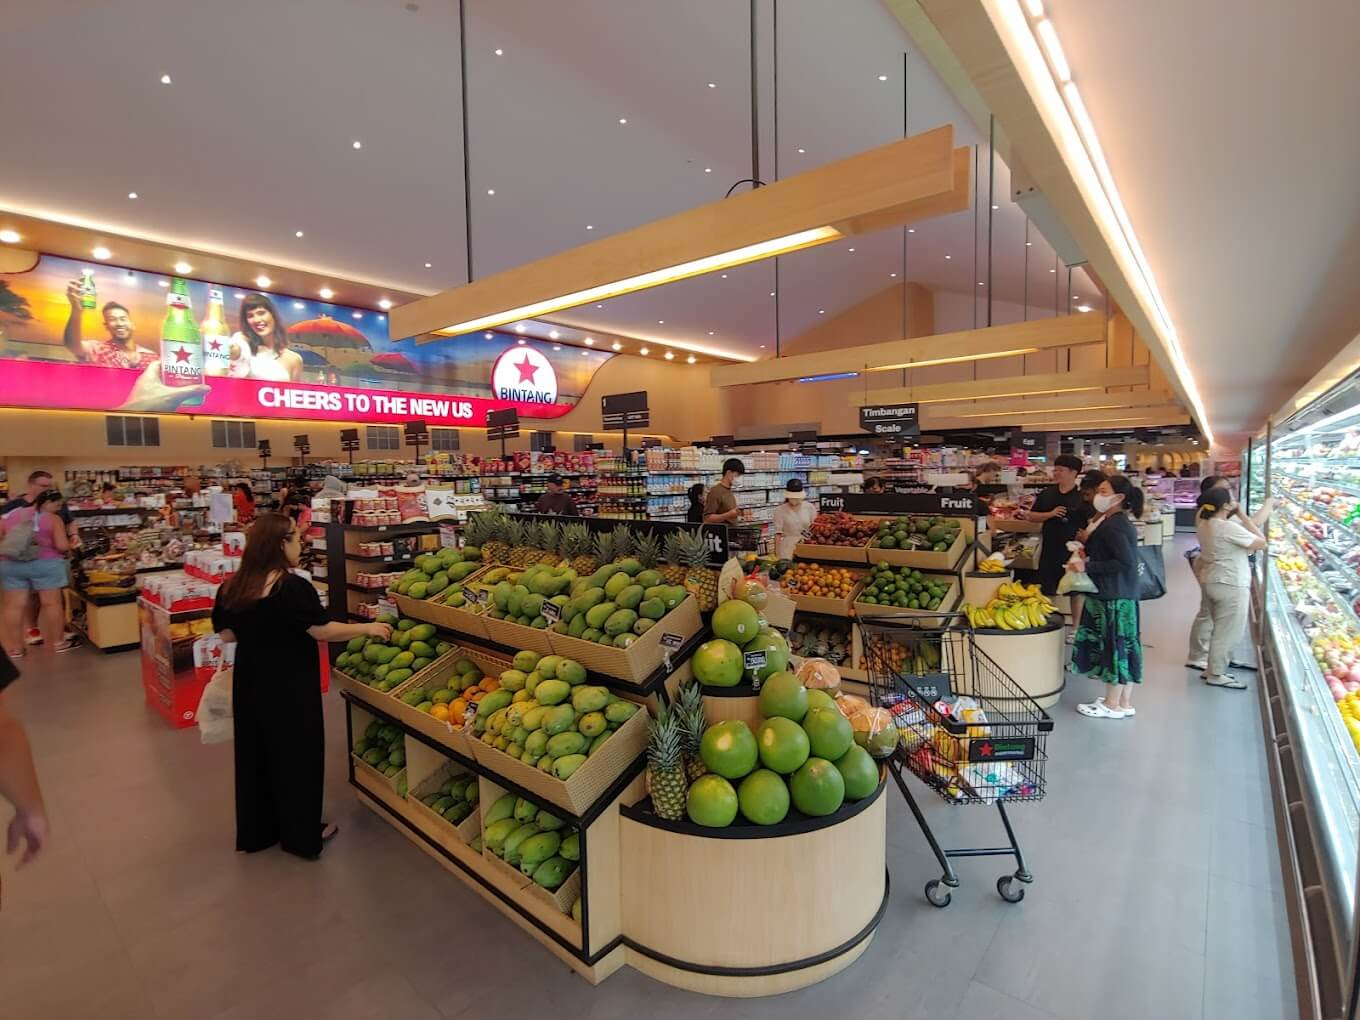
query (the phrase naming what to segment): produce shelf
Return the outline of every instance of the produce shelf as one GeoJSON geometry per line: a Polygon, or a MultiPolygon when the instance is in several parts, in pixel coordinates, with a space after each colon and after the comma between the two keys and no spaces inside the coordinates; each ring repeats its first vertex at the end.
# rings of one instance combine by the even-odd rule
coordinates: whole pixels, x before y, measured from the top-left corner
{"type": "Polygon", "coordinates": [[[346,553],[344,558],[349,561],[360,562],[374,562],[389,563],[395,565],[405,565],[414,563],[414,558],[402,558],[394,556],[364,556],[346,553]]]}

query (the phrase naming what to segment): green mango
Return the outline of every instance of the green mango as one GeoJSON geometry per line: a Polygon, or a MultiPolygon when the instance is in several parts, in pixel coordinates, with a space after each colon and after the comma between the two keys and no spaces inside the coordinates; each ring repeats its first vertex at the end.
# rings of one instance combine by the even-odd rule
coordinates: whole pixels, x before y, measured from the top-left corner
{"type": "Polygon", "coordinates": [[[637,640],[637,635],[630,631],[614,636],[612,642],[614,647],[623,649],[628,647],[637,640]]]}
{"type": "Polygon", "coordinates": [[[542,728],[548,733],[550,737],[569,730],[575,721],[575,713],[570,704],[560,704],[550,709],[544,715],[542,728]]]}
{"type": "Polygon", "coordinates": [[[597,711],[585,713],[577,722],[577,729],[584,737],[593,738],[607,731],[608,724],[603,712],[597,711]]]}
{"type": "Polygon", "coordinates": [[[648,598],[637,607],[639,616],[654,621],[661,619],[667,611],[665,602],[660,598],[648,598]]]}
{"type": "Polygon", "coordinates": [[[413,658],[424,658],[433,659],[435,656],[435,650],[423,639],[417,638],[413,638],[410,643],[408,649],[413,658]]]}
{"type": "Polygon", "coordinates": [[[503,580],[496,584],[493,590],[493,598],[496,608],[502,611],[506,611],[508,607],[509,598],[514,586],[507,581],[503,580]]]}
{"type": "Polygon", "coordinates": [[[619,725],[629,720],[638,711],[638,705],[629,701],[621,700],[605,706],[604,712],[607,720],[612,724],[619,725]]]}
{"type": "Polygon", "coordinates": [[[408,679],[413,675],[413,670],[406,668],[389,670],[384,679],[388,683],[394,687],[408,679]]]}
{"type": "Polygon", "coordinates": [[[566,700],[572,690],[566,681],[558,679],[540,681],[537,685],[534,692],[535,699],[542,705],[557,705],[566,700]]]}
{"type": "Polygon", "coordinates": [[[529,733],[524,743],[526,753],[540,757],[545,752],[550,735],[545,729],[539,728],[529,733]]]}
{"type": "Polygon", "coordinates": [[[488,825],[484,824],[483,834],[486,848],[499,857],[504,855],[504,842],[522,823],[511,817],[506,817],[488,825]]]}
{"type": "Polygon", "coordinates": [[[644,569],[633,578],[633,583],[639,585],[646,589],[662,583],[662,577],[660,573],[653,569],[644,569]]]}
{"type": "Polygon", "coordinates": [[[555,759],[545,754],[539,760],[536,767],[541,771],[551,775],[553,772],[553,768],[555,763],[555,759]]]}
{"type": "Polygon", "coordinates": [[[530,821],[536,816],[538,809],[536,805],[524,798],[517,798],[514,809],[513,816],[522,823],[530,821]]]}
{"type": "Polygon", "coordinates": [[[434,638],[436,633],[436,629],[434,625],[425,623],[426,624],[420,624],[410,629],[409,633],[411,634],[413,641],[428,641],[434,638]]]}
{"type": "Polygon", "coordinates": [[[532,617],[540,616],[545,599],[542,594],[529,594],[521,601],[521,614],[532,617]]]}
{"type": "Polygon", "coordinates": [[[554,760],[553,773],[558,779],[565,781],[570,778],[574,773],[588,758],[585,754],[578,753],[554,760]]]}
{"type": "Polygon", "coordinates": [[[621,572],[621,567],[617,564],[611,563],[603,565],[599,568],[589,577],[588,581],[590,588],[604,588],[609,580],[614,576],[621,572]]]}
{"type": "Polygon", "coordinates": [[[363,761],[370,765],[377,766],[386,759],[386,753],[385,748],[379,747],[367,750],[362,757],[363,761]]]}
{"type": "Polygon", "coordinates": [[[518,845],[521,870],[529,875],[543,862],[555,856],[560,848],[561,840],[560,834],[554,830],[536,832],[518,845]]]}
{"type": "Polygon", "coordinates": [[[567,633],[569,637],[581,638],[587,629],[587,622],[584,613],[574,617],[570,622],[567,628],[567,633]]]}
{"type": "Polygon", "coordinates": [[[425,657],[417,657],[411,664],[411,668],[413,672],[418,672],[432,663],[432,659],[425,657]]]}
{"type": "Polygon", "coordinates": [[[361,652],[366,644],[370,640],[368,636],[363,635],[350,639],[346,646],[346,650],[351,653],[356,653],[361,652]]]}
{"type": "Polygon", "coordinates": [[[543,717],[550,707],[539,703],[532,708],[524,712],[519,723],[532,733],[541,727],[543,717]]]}
{"type": "Polygon", "coordinates": [[[512,669],[501,672],[499,679],[501,688],[514,692],[524,689],[526,685],[526,677],[524,673],[517,669],[512,669]]]}
{"type": "Polygon", "coordinates": [[[596,628],[590,628],[581,633],[581,639],[588,642],[597,643],[602,635],[602,631],[596,628]]]}
{"type": "Polygon", "coordinates": [[[563,659],[557,669],[557,679],[566,681],[571,686],[577,686],[586,680],[587,674],[585,668],[579,663],[570,659],[563,659]]]}
{"type": "Polygon", "coordinates": [[[618,608],[614,602],[609,601],[600,603],[590,608],[585,615],[588,629],[602,629],[605,623],[618,608]]]}
{"type": "Polygon", "coordinates": [[[615,600],[616,604],[622,609],[636,610],[643,599],[644,590],[641,586],[634,584],[626,587],[620,592],[615,600]]]}
{"type": "Polygon", "coordinates": [[[502,846],[504,859],[514,867],[520,864],[520,850],[522,845],[526,840],[540,832],[539,827],[532,821],[521,824],[506,838],[502,846]]]}
{"type": "Polygon", "coordinates": [[[498,690],[488,694],[478,703],[477,718],[482,719],[488,718],[496,712],[509,707],[512,701],[512,691],[498,690]]]}
{"type": "Polygon", "coordinates": [[[640,636],[646,633],[656,625],[658,621],[641,617],[634,623],[633,630],[634,634],[640,636]]]}
{"type": "Polygon", "coordinates": [[[541,672],[536,669],[528,674],[525,678],[524,685],[524,690],[532,695],[543,678],[541,672]]]}
{"type": "Polygon", "coordinates": [[[530,594],[527,588],[521,584],[516,584],[512,589],[507,603],[506,610],[509,615],[514,616],[524,615],[523,605],[525,600],[530,594]]]}
{"type": "Polygon", "coordinates": [[[574,709],[579,713],[586,713],[600,711],[607,705],[609,692],[606,687],[582,685],[571,689],[571,702],[574,709]]]}
{"type": "Polygon", "coordinates": [[[541,831],[549,831],[561,829],[565,824],[563,820],[543,809],[539,811],[535,819],[538,826],[541,831]]]}
{"type": "Polygon", "coordinates": [[[602,631],[607,635],[614,637],[629,632],[639,616],[631,609],[621,608],[614,612],[606,620],[602,631]]]}
{"type": "Polygon", "coordinates": [[[632,584],[631,576],[621,571],[611,576],[604,585],[605,596],[610,599],[614,599],[624,590],[632,584]]]}
{"type": "Polygon", "coordinates": [[[589,746],[589,739],[580,733],[573,730],[567,730],[556,734],[549,739],[546,746],[546,752],[556,758],[583,753],[589,746]]]}
{"type": "Polygon", "coordinates": [[[558,855],[567,860],[573,862],[579,862],[579,842],[580,838],[579,831],[573,829],[563,838],[558,851],[558,855]]]}

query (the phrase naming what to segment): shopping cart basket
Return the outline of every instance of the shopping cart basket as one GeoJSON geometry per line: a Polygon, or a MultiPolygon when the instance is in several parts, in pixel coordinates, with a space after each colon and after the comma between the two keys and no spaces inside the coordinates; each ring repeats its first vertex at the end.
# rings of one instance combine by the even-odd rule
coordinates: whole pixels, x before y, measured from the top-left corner
{"type": "Polygon", "coordinates": [[[954,615],[930,616],[915,613],[909,619],[881,618],[860,623],[872,701],[891,712],[901,735],[898,744],[887,765],[940,865],[942,876],[925,884],[925,898],[935,907],[949,906],[952,890],[961,884],[950,859],[968,857],[1013,856],[1017,869],[997,879],[996,888],[1002,898],[1015,904],[1025,897],[1024,885],[1033,881],[1006,809],[1006,803],[1038,801],[1045,795],[1046,739],[1054,724],[1049,716],[975,642],[973,632],[954,615]],[[902,775],[905,768],[951,804],[994,804],[1008,838],[1008,846],[942,849],[902,775]]]}

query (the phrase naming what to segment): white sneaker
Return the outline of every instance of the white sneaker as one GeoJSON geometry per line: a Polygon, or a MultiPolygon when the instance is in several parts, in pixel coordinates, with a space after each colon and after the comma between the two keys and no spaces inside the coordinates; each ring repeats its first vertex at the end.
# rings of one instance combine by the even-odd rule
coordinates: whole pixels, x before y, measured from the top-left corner
{"type": "Polygon", "coordinates": [[[30,646],[42,644],[44,640],[40,630],[36,628],[30,628],[25,635],[25,643],[30,646]]]}

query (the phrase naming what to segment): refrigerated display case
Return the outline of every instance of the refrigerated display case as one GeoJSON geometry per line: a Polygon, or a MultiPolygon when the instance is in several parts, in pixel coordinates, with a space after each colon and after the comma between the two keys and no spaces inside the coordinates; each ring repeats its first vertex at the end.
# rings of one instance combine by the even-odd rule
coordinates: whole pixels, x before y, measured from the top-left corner
{"type": "Polygon", "coordinates": [[[1272,497],[1268,554],[1257,573],[1256,605],[1265,670],[1262,675],[1268,745],[1278,757],[1274,773],[1287,824],[1280,827],[1303,924],[1317,1016],[1341,1016],[1351,992],[1351,975],[1355,972],[1357,863],[1360,859],[1360,390],[1351,391],[1349,382],[1279,423],[1249,445],[1244,498],[1253,509],[1272,497]]]}

